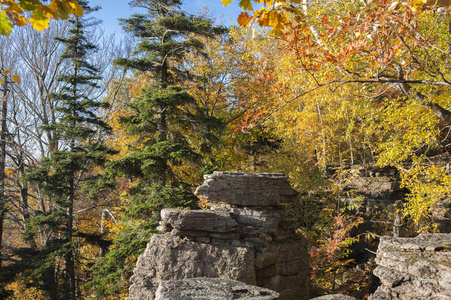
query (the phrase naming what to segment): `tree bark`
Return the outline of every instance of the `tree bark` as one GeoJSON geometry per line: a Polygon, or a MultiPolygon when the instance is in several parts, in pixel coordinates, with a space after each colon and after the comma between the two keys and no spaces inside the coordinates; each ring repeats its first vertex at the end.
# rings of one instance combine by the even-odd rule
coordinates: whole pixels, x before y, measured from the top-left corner
{"type": "Polygon", "coordinates": [[[8,80],[7,75],[4,75],[3,78],[4,82],[2,92],[2,105],[1,118],[0,149],[0,267],[2,266],[3,260],[3,224],[6,211],[5,179],[6,176],[5,171],[6,147],[7,133],[6,119],[7,113],[7,100],[8,86],[7,88],[8,80]]]}
{"type": "Polygon", "coordinates": [[[418,92],[413,91],[409,84],[405,83],[396,83],[391,86],[399,91],[403,93],[407,96],[415,100],[422,105],[431,109],[432,112],[442,121],[447,123],[451,123],[451,111],[444,108],[438,104],[427,101],[427,97],[422,94],[418,92]]]}

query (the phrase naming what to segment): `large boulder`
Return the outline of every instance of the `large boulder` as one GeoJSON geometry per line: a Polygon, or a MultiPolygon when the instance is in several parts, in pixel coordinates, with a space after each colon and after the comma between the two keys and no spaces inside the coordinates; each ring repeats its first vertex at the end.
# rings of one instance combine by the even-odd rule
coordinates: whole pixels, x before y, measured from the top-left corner
{"type": "Polygon", "coordinates": [[[215,244],[199,243],[168,234],[154,234],[145,251],[139,258],[131,280],[130,295],[128,299],[131,300],[154,299],[156,289],[161,281],[200,277],[221,278],[238,280],[250,284],[256,284],[255,269],[255,255],[252,248],[241,247],[222,244],[215,244]]]}

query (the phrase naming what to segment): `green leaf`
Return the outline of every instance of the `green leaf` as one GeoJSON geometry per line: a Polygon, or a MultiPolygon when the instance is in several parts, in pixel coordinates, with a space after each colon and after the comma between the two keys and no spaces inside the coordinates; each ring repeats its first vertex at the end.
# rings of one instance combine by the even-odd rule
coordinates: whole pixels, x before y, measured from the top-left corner
{"type": "Polygon", "coordinates": [[[6,36],[10,34],[13,26],[5,12],[6,11],[0,11],[0,34],[2,35],[6,35],[6,36]]]}
{"type": "Polygon", "coordinates": [[[34,2],[25,0],[19,0],[19,6],[23,9],[27,11],[34,11],[37,7],[37,6],[34,2]]]}

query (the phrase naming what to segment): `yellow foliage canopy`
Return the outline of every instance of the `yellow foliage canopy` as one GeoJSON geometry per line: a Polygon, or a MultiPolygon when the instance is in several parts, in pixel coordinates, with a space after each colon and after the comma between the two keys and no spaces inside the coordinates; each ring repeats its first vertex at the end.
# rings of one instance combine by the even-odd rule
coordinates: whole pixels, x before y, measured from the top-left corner
{"type": "MultiPolygon", "coordinates": [[[[282,136],[292,141],[294,147],[302,146],[322,166],[350,163],[376,163],[380,166],[396,166],[401,174],[402,184],[410,190],[405,212],[418,222],[429,215],[432,207],[449,193],[449,172],[436,157],[450,152],[449,131],[451,120],[451,99],[448,95],[451,91],[449,40],[451,36],[451,1],[416,0],[397,2],[386,0],[364,1],[303,1],[293,0],[271,1],[257,0],[253,1],[239,1],[243,11],[238,20],[241,25],[272,27],[272,33],[285,43],[286,57],[274,57],[278,63],[274,78],[273,93],[273,123],[282,136]]],[[[223,1],[224,6],[232,1],[223,1]]]]}
{"type": "Polygon", "coordinates": [[[14,26],[22,26],[30,23],[32,27],[39,31],[43,30],[48,27],[51,19],[59,20],[60,19],[67,19],[70,15],[83,16],[83,8],[78,4],[78,0],[51,0],[49,4],[44,4],[44,1],[36,0],[24,0],[20,1],[10,0],[1,0],[0,21],[0,35],[9,35],[14,26]]]}

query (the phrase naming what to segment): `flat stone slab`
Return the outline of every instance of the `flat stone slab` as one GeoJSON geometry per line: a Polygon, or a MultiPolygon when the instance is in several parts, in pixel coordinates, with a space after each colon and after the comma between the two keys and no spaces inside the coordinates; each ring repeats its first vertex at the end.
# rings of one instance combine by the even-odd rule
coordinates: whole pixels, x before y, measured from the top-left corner
{"type": "Polygon", "coordinates": [[[298,194],[291,186],[287,177],[282,174],[276,173],[255,173],[233,172],[215,172],[209,175],[204,175],[205,182],[195,190],[195,194],[206,199],[210,202],[223,203],[240,206],[276,206],[287,202],[291,202],[295,200],[298,194]]]}
{"type": "Polygon", "coordinates": [[[199,231],[223,233],[238,232],[238,224],[230,215],[230,213],[201,210],[190,210],[168,209],[163,209],[161,212],[160,230],[164,232],[169,232],[175,229],[182,231],[199,231]]]}
{"type": "Polygon", "coordinates": [[[348,296],[349,295],[338,294],[335,294],[331,295],[326,295],[318,297],[313,298],[310,300],[358,300],[354,297],[348,296]]]}
{"type": "Polygon", "coordinates": [[[279,295],[277,292],[267,289],[255,286],[249,285],[239,281],[227,279],[211,278],[191,278],[191,279],[164,281],[160,283],[155,295],[155,300],[195,300],[229,300],[233,299],[248,300],[275,300],[279,299],[279,295]]]}

